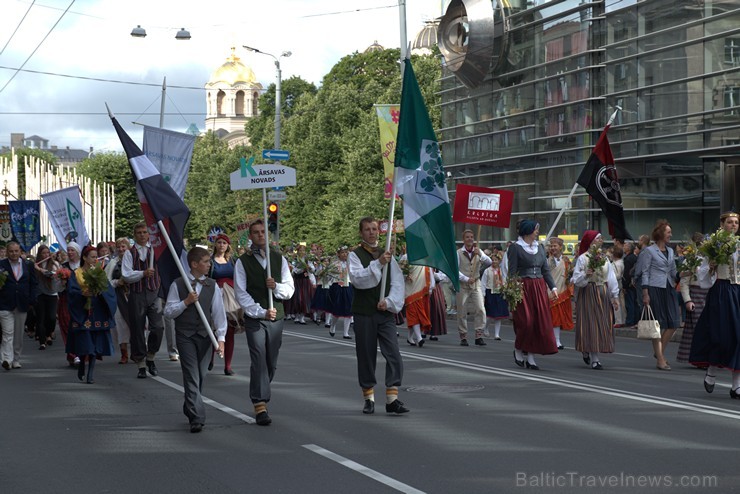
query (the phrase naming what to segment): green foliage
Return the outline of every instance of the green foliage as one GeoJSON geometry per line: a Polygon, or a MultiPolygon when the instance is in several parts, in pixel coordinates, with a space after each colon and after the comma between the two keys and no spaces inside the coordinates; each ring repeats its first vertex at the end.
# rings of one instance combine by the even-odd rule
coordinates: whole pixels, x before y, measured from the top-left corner
{"type": "Polygon", "coordinates": [[[115,213],[116,229],[115,233],[116,237],[132,237],[134,225],[143,219],[138,198],[136,194],[134,183],[127,157],[122,153],[109,152],[107,153],[98,153],[82,161],[77,167],[77,172],[94,180],[106,182],[114,187],[116,204],[115,213]]]}
{"type": "Polygon", "coordinates": [[[246,149],[242,147],[231,149],[211,131],[204,136],[199,137],[195,143],[188,182],[185,195],[185,202],[192,213],[184,234],[191,244],[205,243],[210,226],[217,225],[223,227],[227,233],[234,233],[238,224],[244,222],[249,214],[253,216],[262,210],[262,198],[261,191],[231,191],[229,174],[239,168],[240,158],[249,156],[246,149]]]}

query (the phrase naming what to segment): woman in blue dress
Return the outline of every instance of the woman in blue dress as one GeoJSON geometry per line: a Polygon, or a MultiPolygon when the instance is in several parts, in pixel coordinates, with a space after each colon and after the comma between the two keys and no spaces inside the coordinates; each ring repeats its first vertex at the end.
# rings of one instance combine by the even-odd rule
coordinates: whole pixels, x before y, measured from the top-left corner
{"type": "Polygon", "coordinates": [[[92,246],[87,246],[82,249],[80,267],[75,270],[68,280],[67,290],[68,296],[68,306],[70,314],[70,326],[66,352],[79,356],[78,377],[80,381],[84,380],[87,361],[87,384],[93,384],[95,363],[98,358],[112,355],[114,351],[111,334],[111,329],[115,326],[114,317],[117,306],[116,294],[109,282],[106,289],[97,295],[90,292],[85,282],[84,273],[97,264],[97,250],[92,246]]]}

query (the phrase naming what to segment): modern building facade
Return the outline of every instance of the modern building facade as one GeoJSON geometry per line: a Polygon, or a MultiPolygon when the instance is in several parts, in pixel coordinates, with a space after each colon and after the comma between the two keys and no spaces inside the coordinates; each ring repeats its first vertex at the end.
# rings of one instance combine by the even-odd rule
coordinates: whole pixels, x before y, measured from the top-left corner
{"type": "MultiPolygon", "coordinates": [[[[667,218],[673,226],[674,239],[688,238],[694,231],[714,231],[720,211],[740,205],[740,0],[615,0],[592,2],[576,0],[531,1],[521,0],[452,0],[439,26],[439,47],[444,57],[441,90],[442,128],[439,133],[445,167],[451,176],[450,191],[459,183],[514,190],[515,198],[511,229],[483,229],[482,243],[514,240],[516,220],[534,216],[541,224],[542,235],[549,230],[571,190],[610,114],[618,107],[622,108],[608,133],[616,162],[627,225],[633,236],[650,232],[657,218],[667,218]]],[[[607,221],[583,188],[579,187],[554,233],[579,234],[588,228],[608,232],[607,221]]]]}

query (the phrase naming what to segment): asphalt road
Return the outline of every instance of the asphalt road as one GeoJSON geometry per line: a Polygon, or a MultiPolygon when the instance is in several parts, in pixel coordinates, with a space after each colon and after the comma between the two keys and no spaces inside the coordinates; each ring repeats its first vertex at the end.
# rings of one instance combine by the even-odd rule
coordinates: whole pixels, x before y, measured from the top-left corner
{"type": "MultiPolygon", "coordinates": [[[[382,386],[378,386],[376,414],[362,415],[362,397],[357,382],[353,342],[329,337],[323,326],[287,324],[269,410],[274,422],[268,427],[255,426],[248,396],[249,357],[245,336],[238,336],[234,362],[235,376],[224,376],[220,361],[205,381],[205,395],[210,399],[206,427],[201,434],[191,434],[182,411],[181,376],[178,362],[159,361],[160,376],[138,381],[134,364],[120,365],[111,357],[96,366],[96,385],[81,384],[66,363],[60,342],[42,352],[26,339],[22,369],[0,372],[0,493],[121,493],[125,492],[232,493],[329,493],[667,492],[740,492],[740,401],[729,399],[729,373],[720,374],[714,394],[707,394],[702,387],[703,372],[675,362],[675,343],[667,351],[673,371],[657,371],[649,343],[619,336],[616,354],[602,356],[603,371],[590,370],[573,349],[573,333],[564,333],[565,350],[556,355],[538,358],[540,372],[515,367],[512,356],[513,338],[511,327],[503,326],[503,341],[488,340],[487,347],[459,347],[452,320],[452,333],[421,348],[407,346],[403,327],[400,340],[406,370],[400,396],[412,412],[398,417],[384,414],[382,386]]],[[[384,362],[379,353],[378,378],[383,383],[384,362]]]]}

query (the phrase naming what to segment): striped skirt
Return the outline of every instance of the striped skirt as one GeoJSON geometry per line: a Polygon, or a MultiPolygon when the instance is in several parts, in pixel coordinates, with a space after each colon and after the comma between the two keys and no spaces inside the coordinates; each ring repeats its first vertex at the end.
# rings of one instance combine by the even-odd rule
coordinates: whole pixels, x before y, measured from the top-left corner
{"type": "Polygon", "coordinates": [[[686,311],[686,316],[682,335],[677,354],[676,361],[685,363],[689,361],[689,355],[694,334],[694,329],[697,322],[704,309],[708,290],[692,284],[689,288],[691,301],[694,303],[695,308],[693,312],[686,311]]]}
{"type": "Polygon", "coordinates": [[[446,315],[446,304],[442,285],[437,284],[432,291],[430,302],[430,316],[432,327],[429,335],[436,336],[447,334],[446,315]]]}
{"type": "Polygon", "coordinates": [[[586,286],[580,288],[576,308],[575,337],[575,347],[577,351],[586,352],[613,353],[615,349],[615,337],[613,327],[613,312],[606,286],[590,283],[586,286]]]}

